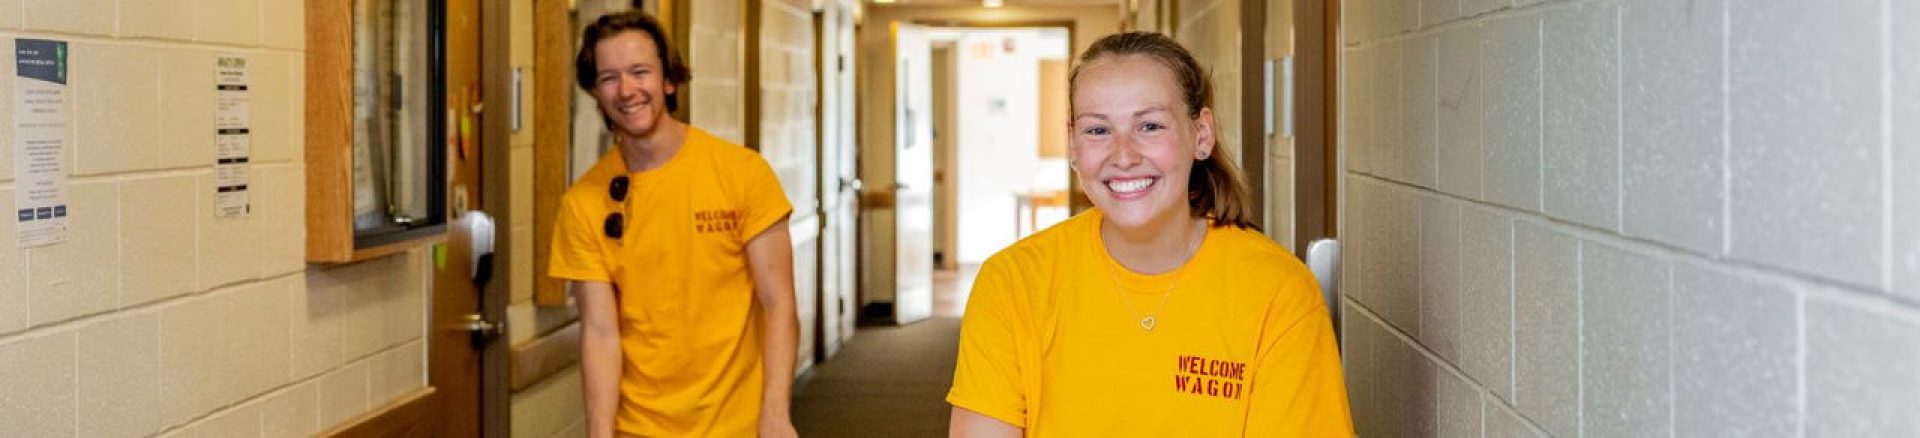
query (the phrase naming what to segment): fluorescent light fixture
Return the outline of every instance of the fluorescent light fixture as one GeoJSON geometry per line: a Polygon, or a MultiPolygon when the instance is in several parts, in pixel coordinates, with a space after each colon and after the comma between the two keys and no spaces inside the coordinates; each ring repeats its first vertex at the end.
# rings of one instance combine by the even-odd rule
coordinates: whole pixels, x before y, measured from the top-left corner
{"type": "Polygon", "coordinates": [[[997,8],[1003,6],[1003,0],[983,0],[982,5],[989,8],[997,8]]]}

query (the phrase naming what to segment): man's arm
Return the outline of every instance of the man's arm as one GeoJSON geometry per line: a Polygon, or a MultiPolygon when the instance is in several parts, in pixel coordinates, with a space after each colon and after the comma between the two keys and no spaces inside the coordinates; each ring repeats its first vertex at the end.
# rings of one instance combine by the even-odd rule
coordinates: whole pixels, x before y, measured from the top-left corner
{"type": "Polygon", "coordinates": [[[1001,420],[960,407],[953,407],[951,411],[949,436],[961,438],[1016,438],[1022,436],[1023,428],[1013,425],[1001,420]]]}
{"type": "Polygon", "coordinates": [[[591,437],[614,437],[615,417],[619,402],[619,384],[622,357],[618,326],[618,304],[613,286],[608,283],[593,281],[573,281],[572,285],[576,297],[582,329],[581,361],[586,415],[586,426],[591,437]]]}
{"type": "Polygon", "coordinates": [[[760,415],[760,433],[762,437],[790,437],[796,435],[790,420],[789,408],[798,338],[798,331],[793,282],[793,257],[787,219],[783,218],[747,242],[746,253],[756,295],[761,305],[764,328],[764,371],[763,398],[760,415]]]}

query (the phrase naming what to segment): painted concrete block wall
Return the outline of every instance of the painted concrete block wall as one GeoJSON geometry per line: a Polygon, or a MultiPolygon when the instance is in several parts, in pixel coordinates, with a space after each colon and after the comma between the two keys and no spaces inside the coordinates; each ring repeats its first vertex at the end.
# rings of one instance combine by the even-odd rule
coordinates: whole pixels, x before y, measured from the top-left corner
{"type": "Polygon", "coordinates": [[[1241,37],[1238,14],[1238,2],[1227,0],[1190,0],[1177,2],[1179,20],[1173,36],[1192,53],[1213,85],[1212,108],[1216,118],[1216,133],[1220,147],[1241,163],[1249,159],[1241,151],[1245,150],[1240,128],[1244,122],[1241,116],[1241,86],[1238,73],[1241,67],[1241,37]]]}
{"type": "MultiPolygon", "coordinates": [[[[348,266],[322,267],[305,265],[303,149],[304,20],[300,1],[200,1],[189,7],[159,1],[34,1],[0,1],[0,47],[10,52],[17,37],[69,41],[73,139],[66,156],[71,207],[69,242],[27,250],[0,243],[0,371],[0,421],[10,434],[37,436],[219,435],[292,436],[312,434],[371,411],[423,385],[426,256],[421,250],[348,266]],[[213,81],[215,56],[226,52],[249,58],[252,135],[252,215],[241,219],[213,218],[213,81]]],[[[0,208],[14,208],[13,130],[0,131],[0,208]]],[[[12,86],[0,90],[0,121],[12,119],[12,86]]],[[[0,235],[13,237],[14,223],[5,220],[0,235]]],[[[12,78],[10,61],[0,71],[12,78]]]]}
{"type": "Polygon", "coordinates": [[[789,230],[793,250],[795,306],[800,328],[795,371],[802,374],[813,365],[817,321],[820,316],[817,274],[820,219],[819,213],[815,106],[819,97],[816,83],[813,16],[808,2],[796,0],[765,0],[758,11],[748,11],[760,15],[759,44],[759,77],[753,92],[760,93],[760,113],[751,118],[760,126],[758,143],[763,156],[774,170],[782,188],[794,210],[790,217],[789,230]]]}
{"type": "MultiPolygon", "coordinates": [[[[691,109],[690,123],[721,138],[739,144],[745,144],[744,84],[743,31],[745,22],[741,2],[727,1],[699,2],[689,10],[690,18],[686,56],[689,66],[697,67],[689,84],[691,109]]],[[[690,102],[683,95],[681,102],[690,102]]]]}
{"type": "MultiPolygon", "coordinates": [[[[534,279],[533,206],[534,114],[532,110],[543,97],[533,93],[535,78],[533,62],[533,0],[511,0],[510,5],[510,59],[513,67],[522,73],[520,130],[511,132],[508,162],[508,204],[510,228],[506,230],[508,272],[500,281],[509,281],[508,330],[508,345],[519,345],[578,320],[573,306],[544,307],[535,305],[533,298],[534,279]]],[[[510,403],[511,437],[584,436],[584,410],[580,393],[580,381],[576,366],[512,395],[510,403]]]]}
{"type": "Polygon", "coordinates": [[[1920,116],[1914,76],[1920,75],[1920,8],[1899,1],[1431,0],[1350,0],[1343,3],[1341,118],[1347,241],[1345,355],[1356,420],[1363,436],[1441,435],[1534,436],[1908,436],[1920,430],[1920,269],[1920,129],[1903,122],[1920,116]]]}

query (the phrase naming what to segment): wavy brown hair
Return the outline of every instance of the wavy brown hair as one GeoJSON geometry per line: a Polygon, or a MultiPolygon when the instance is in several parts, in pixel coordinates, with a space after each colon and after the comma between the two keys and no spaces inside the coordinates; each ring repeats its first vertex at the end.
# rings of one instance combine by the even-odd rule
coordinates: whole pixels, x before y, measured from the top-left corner
{"type": "MultiPolygon", "coordinates": [[[[626,31],[639,31],[649,36],[658,50],[658,57],[661,61],[661,73],[666,82],[676,87],[685,86],[690,80],[691,70],[669,43],[663,27],[654,17],[641,11],[634,10],[601,16],[584,29],[575,61],[576,84],[591,95],[597,73],[597,58],[594,50],[600,41],[626,31]]],[[[674,93],[665,95],[666,107],[669,112],[677,111],[677,100],[674,93]]]]}
{"type": "MultiPolygon", "coordinates": [[[[1198,119],[1202,108],[1210,108],[1212,99],[1212,85],[1202,68],[1190,52],[1172,39],[1160,33],[1134,31],[1109,35],[1094,42],[1080,57],[1070,76],[1070,83],[1076,80],[1085,66],[1105,57],[1127,55],[1142,55],[1157,62],[1168,69],[1177,80],[1189,117],[1198,119]]],[[[1227,150],[1220,145],[1219,136],[1215,131],[1215,145],[1210,156],[1194,164],[1189,174],[1188,201],[1194,216],[1211,218],[1216,224],[1257,230],[1261,227],[1251,219],[1249,190],[1237,166],[1227,150]]],[[[1070,85],[1070,102],[1072,93],[1078,90],[1070,85]]]]}

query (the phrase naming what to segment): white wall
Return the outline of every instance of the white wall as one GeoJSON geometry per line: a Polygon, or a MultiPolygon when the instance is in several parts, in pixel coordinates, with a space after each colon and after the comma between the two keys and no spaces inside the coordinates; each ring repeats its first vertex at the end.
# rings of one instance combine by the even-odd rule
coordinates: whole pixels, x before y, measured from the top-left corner
{"type": "MultiPolygon", "coordinates": [[[[312,267],[304,264],[304,23],[302,2],[292,0],[172,2],[0,1],[0,48],[10,53],[16,37],[68,40],[74,137],[66,156],[71,207],[70,241],[32,249],[16,248],[13,221],[0,221],[0,311],[0,434],[29,436],[218,435],[305,436],[370,412],[424,384],[422,368],[427,257],[419,250],[348,266],[312,267]],[[249,58],[252,135],[252,215],[243,219],[217,219],[211,214],[215,53],[237,53],[249,58]]],[[[11,212],[14,204],[13,130],[9,124],[0,134],[0,208],[11,212]]],[[[0,123],[13,123],[12,85],[0,86],[0,123]]],[[[0,69],[9,82],[15,73],[10,59],[0,69]]]]}
{"type": "MultiPolygon", "coordinates": [[[[1056,159],[1051,167],[1041,162],[1038,143],[1039,65],[1040,59],[1064,59],[1068,56],[1067,35],[1065,29],[1019,29],[1011,30],[968,30],[955,35],[957,85],[954,106],[957,112],[955,133],[957,187],[957,262],[975,265],[1015,242],[1016,194],[1045,189],[1066,190],[1068,176],[1064,164],[1056,159]],[[1004,50],[1010,40],[1014,51],[1004,50]]],[[[1048,209],[1040,216],[1039,229],[1065,218],[1063,210],[1048,209]]],[[[1018,212],[1024,223],[1025,210],[1018,212]]]]}
{"type": "Polygon", "coordinates": [[[1358,427],[1362,436],[1550,434],[1560,436],[1746,435],[1913,436],[1920,432],[1920,282],[1920,115],[1920,5],[1895,1],[1564,0],[1467,2],[1346,1],[1343,7],[1341,118],[1347,241],[1345,355],[1358,427]]]}

